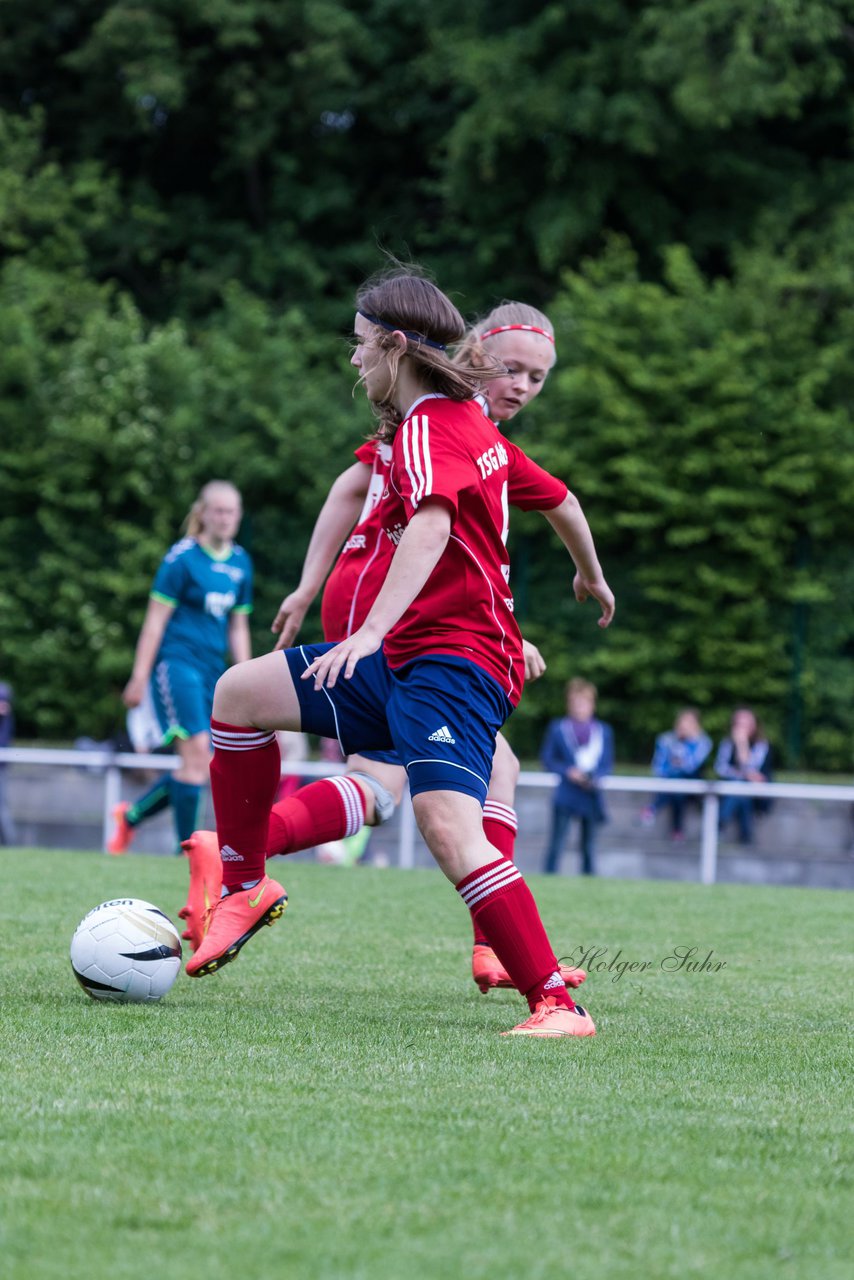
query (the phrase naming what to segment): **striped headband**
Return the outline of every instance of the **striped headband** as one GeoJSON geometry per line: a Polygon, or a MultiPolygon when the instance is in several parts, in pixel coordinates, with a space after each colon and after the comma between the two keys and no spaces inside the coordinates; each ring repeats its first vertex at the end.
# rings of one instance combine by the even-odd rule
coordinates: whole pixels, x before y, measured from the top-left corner
{"type": "Polygon", "coordinates": [[[358,314],[370,323],[374,324],[390,332],[400,331],[410,340],[440,351],[446,351],[446,346],[419,333],[405,329],[398,325],[390,323],[376,316],[358,309],[358,314]]]}
{"type": "Polygon", "coordinates": [[[508,331],[517,330],[536,333],[547,338],[553,345],[555,342],[554,336],[542,328],[534,325],[522,324],[508,324],[489,329],[480,335],[480,339],[483,340],[496,334],[508,331]]]}

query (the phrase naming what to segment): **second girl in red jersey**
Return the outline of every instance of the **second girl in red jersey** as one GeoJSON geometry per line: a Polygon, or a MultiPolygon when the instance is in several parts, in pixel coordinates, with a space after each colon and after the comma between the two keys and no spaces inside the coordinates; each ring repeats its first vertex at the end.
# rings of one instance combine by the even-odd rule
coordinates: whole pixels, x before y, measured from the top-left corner
{"type": "Polygon", "coordinates": [[[601,603],[603,626],[613,617],[613,597],[599,567],[589,530],[577,502],[499,433],[472,396],[477,372],[450,364],[444,347],[462,336],[462,323],[453,305],[427,280],[405,273],[367,287],[357,300],[355,365],[392,447],[391,484],[381,503],[384,532],[397,545],[387,576],[363,624],[341,644],[302,647],[264,656],[229,672],[218,684],[212,726],[216,750],[211,775],[223,869],[223,895],[211,912],[208,931],[186,970],[201,977],[229,962],[256,931],[282,914],[285,891],[265,874],[269,814],[280,770],[275,728],[302,729],[339,739],[345,751],[395,748],[406,765],[417,822],[432,853],[480,925],[514,984],[527,997],[532,1013],[512,1034],[543,1036],[592,1035],[591,1017],[571,1000],[528,887],[513,862],[497,855],[484,836],[482,820],[496,733],[521,694],[524,672],[521,638],[513,616],[505,544],[509,502],[544,511],[577,564],[573,588],[579,601],[592,596],[601,603]]]}
{"type": "MultiPolygon", "coordinates": [[[[386,535],[377,507],[389,483],[392,452],[390,443],[371,439],[355,449],[356,461],[336,479],[316,521],[298,585],[282,602],[271,629],[278,634],[277,650],[294,642],[307,611],[326,579],[321,605],[321,621],[325,640],[341,640],[361,625],[384,580],[395,546],[386,535]]],[[[407,773],[394,752],[366,752],[349,757],[346,777],[313,782],[272,807],[267,856],[286,854],[354,836],[363,822],[374,827],[390,818],[401,799],[407,773]]],[[[504,427],[541,392],[555,360],[554,332],[549,318],[537,309],[521,302],[504,302],[471,328],[455,359],[484,366],[499,360],[504,370],[486,382],[483,395],[489,417],[504,427]]],[[[499,732],[483,817],[484,831],[491,845],[511,860],[514,856],[517,825],[515,794],[520,765],[505,736],[499,732]]],[[[187,922],[186,936],[194,949],[201,943],[204,909],[220,892],[220,858],[215,832],[198,831],[184,845],[191,866],[191,893],[181,915],[187,922]]],[[[514,985],[475,922],[471,964],[473,979],[482,992],[514,985]]],[[[524,643],[526,680],[538,679],[546,665],[535,646],[524,643]]],[[[577,988],[586,976],[583,970],[561,964],[560,971],[567,984],[577,988]]],[[[567,490],[561,483],[555,490],[557,500],[562,500],[567,490]]]]}

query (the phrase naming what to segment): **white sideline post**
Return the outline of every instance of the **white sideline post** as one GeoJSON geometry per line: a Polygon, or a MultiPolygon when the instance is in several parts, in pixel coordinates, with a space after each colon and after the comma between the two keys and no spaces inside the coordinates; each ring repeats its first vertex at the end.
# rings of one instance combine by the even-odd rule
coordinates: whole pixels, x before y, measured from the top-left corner
{"type": "Polygon", "coordinates": [[[715,792],[707,791],[703,799],[701,835],[701,883],[706,884],[715,884],[718,846],[719,797],[715,792]]]}
{"type": "Polygon", "coordinates": [[[121,797],[121,770],[117,764],[109,764],[105,771],[105,781],[103,798],[102,831],[102,852],[106,853],[108,841],[111,833],[112,814],[121,797]]]}

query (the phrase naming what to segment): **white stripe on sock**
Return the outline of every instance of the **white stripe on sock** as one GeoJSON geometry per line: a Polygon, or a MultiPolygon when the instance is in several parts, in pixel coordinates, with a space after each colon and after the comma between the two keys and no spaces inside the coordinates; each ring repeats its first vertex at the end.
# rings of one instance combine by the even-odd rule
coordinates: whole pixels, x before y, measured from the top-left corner
{"type": "Polygon", "coordinates": [[[345,838],[355,834],[359,831],[364,823],[364,813],[362,801],[362,794],[358,784],[348,777],[334,777],[329,779],[338,790],[345,806],[345,813],[346,829],[344,833],[345,838]]]}
{"type": "Polygon", "coordinates": [[[500,883],[491,885],[485,888],[479,893],[471,897],[464,898],[466,904],[470,909],[483,899],[493,894],[496,890],[505,888],[509,884],[522,880],[521,876],[518,872],[514,875],[509,875],[503,879],[500,883]]]}
{"type": "Polygon", "coordinates": [[[483,877],[459,890],[461,896],[466,904],[470,908],[484,898],[518,880],[522,880],[522,876],[514,864],[508,861],[503,867],[496,868],[495,872],[483,877]]]}
{"type": "Polygon", "coordinates": [[[213,746],[220,750],[239,751],[246,751],[260,749],[275,741],[275,733],[267,731],[256,731],[241,733],[228,732],[216,729],[211,729],[211,738],[213,746]]]}
{"type": "Polygon", "coordinates": [[[518,823],[516,811],[511,807],[488,799],[485,803],[483,813],[484,819],[491,819],[506,826],[515,832],[518,831],[518,823]]]}
{"type": "Polygon", "coordinates": [[[515,864],[508,859],[502,859],[491,864],[478,875],[477,878],[469,882],[461,892],[465,893],[478,890],[487,882],[489,882],[497,875],[508,869],[515,869],[515,864]]]}

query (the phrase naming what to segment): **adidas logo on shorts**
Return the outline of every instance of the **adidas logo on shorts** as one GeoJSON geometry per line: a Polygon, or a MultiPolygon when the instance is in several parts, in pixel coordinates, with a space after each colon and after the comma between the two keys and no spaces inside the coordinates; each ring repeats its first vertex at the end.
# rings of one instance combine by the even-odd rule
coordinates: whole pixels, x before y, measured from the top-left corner
{"type": "Polygon", "coordinates": [[[456,740],[451,734],[447,725],[443,725],[428,737],[427,741],[451,744],[455,744],[456,740]]]}

